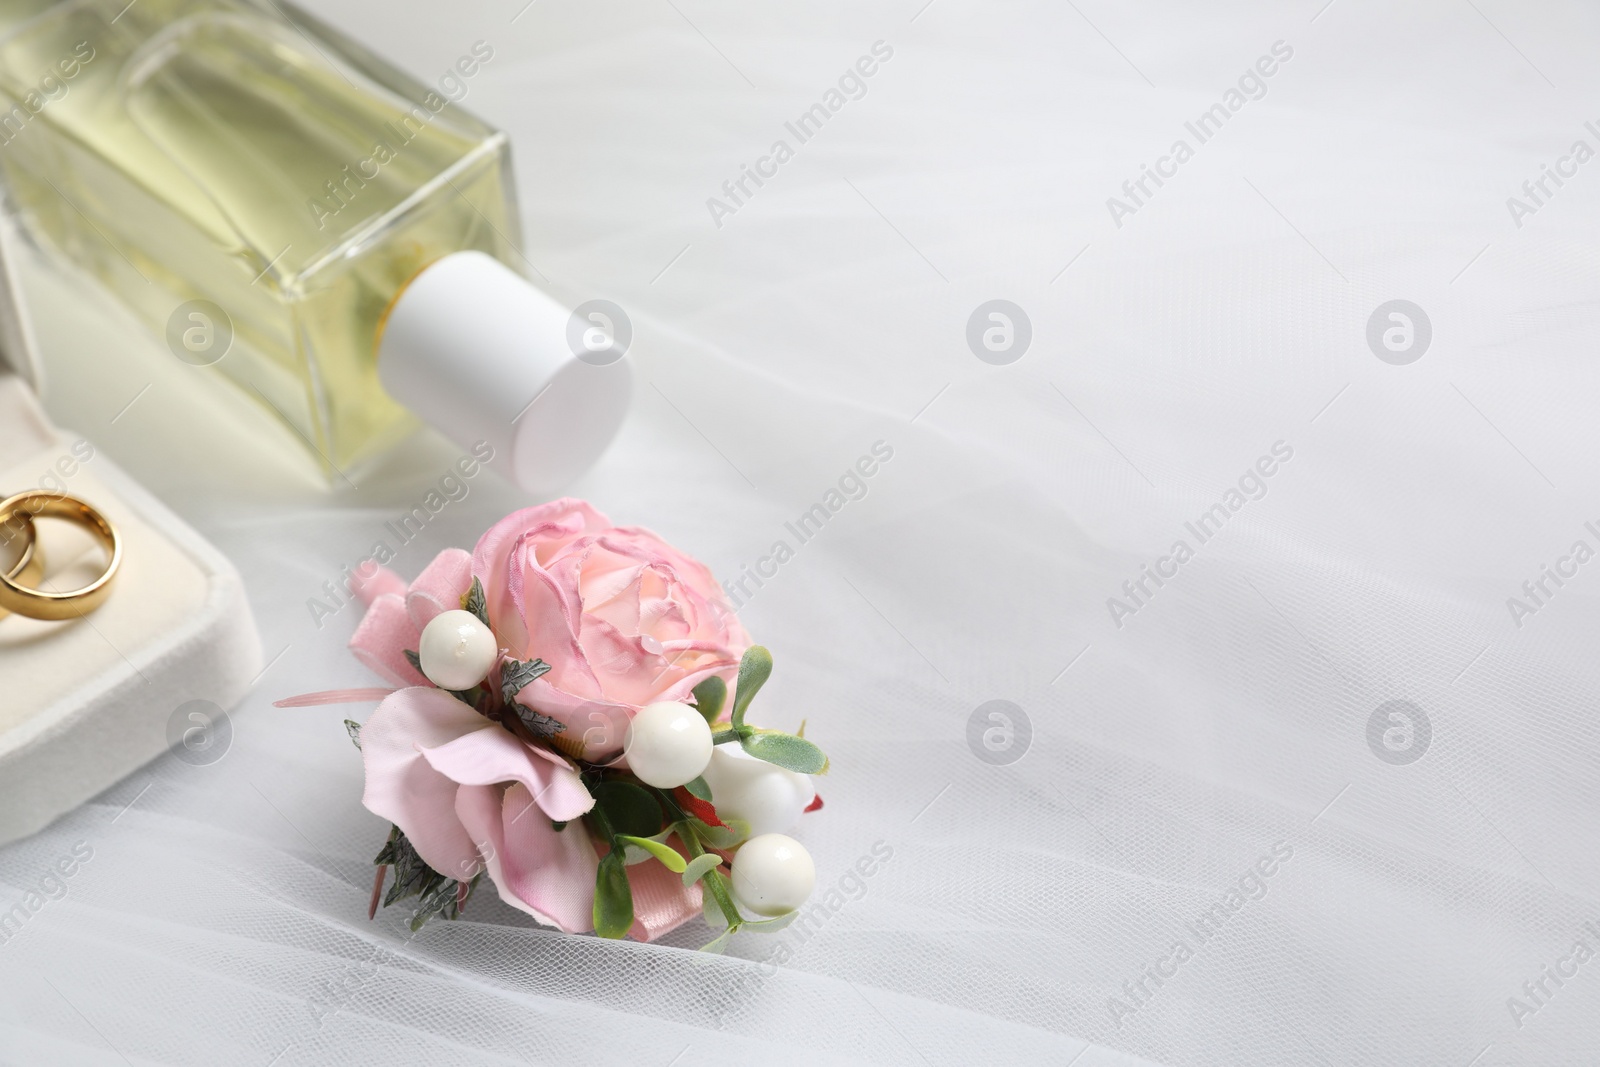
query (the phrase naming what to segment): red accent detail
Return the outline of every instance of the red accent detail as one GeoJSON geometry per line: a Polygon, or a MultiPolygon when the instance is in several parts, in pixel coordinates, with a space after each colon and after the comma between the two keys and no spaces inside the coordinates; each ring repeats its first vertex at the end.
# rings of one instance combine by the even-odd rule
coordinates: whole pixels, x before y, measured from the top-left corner
{"type": "Polygon", "coordinates": [[[803,811],[807,813],[821,809],[824,805],[822,797],[818,793],[803,811]]]}
{"type": "Polygon", "coordinates": [[[721,821],[713,805],[696,797],[683,786],[674,788],[673,795],[680,806],[688,813],[709,826],[726,827],[726,824],[721,821]]]}

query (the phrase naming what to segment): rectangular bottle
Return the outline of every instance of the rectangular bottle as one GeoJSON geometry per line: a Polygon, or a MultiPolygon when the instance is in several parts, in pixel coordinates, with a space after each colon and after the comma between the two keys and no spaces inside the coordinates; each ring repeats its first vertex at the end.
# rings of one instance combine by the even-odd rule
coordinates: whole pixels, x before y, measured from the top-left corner
{"type": "MultiPolygon", "coordinates": [[[[380,383],[376,357],[387,312],[411,279],[444,256],[478,251],[517,271],[519,232],[507,137],[306,14],[277,0],[0,0],[0,173],[28,230],[44,245],[94,275],[190,363],[209,364],[281,415],[330,469],[348,473],[413,426],[413,417],[380,383]]],[[[480,41],[465,64],[486,63],[494,50],[480,41]]]]}

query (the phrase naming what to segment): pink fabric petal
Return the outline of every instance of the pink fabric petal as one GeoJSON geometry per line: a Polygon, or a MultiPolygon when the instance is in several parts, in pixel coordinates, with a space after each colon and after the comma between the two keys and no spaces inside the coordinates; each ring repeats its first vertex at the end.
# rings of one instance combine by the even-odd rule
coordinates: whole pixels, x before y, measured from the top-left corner
{"type": "Polygon", "coordinates": [[[602,580],[586,579],[583,586],[583,610],[589,615],[600,618],[626,633],[637,634],[641,632],[642,595],[641,585],[648,568],[641,566],[636,566],[616,572],[602,580]]]}
{"type": "Polygon", "coordinates": [[[696,657],[687,655],[679,656],[683,653],[700,653],[730,661],[736,665],[742,656],[743,648],[729,645],[716,639],[700,638],[687,638],[678,640],[662,641],[662,654],[675,663],[693,662],[696,657]]]}
{"type": "MultiPolygon", "coordinates": [[[[680,601],[673,598],[677,583],[663,583],[664,587],[657,595],[642,597],[639,604],[638,632],[651,635],[660,643],[688,639],[694,630],[680,601]]],[[[652,572],[652,578],[656,577],[656,572],[652,572]]]]}
{"type": "Polygon", "coordinates": [[[458,548],[447,548],[436,556],[411,585],[406,595],[406,606],[409,614],[419,631],[441,612],[460,608],[462,598],[472,586],[472,555],[458,548]]]}
{"type": "Polygon", "coordinates": [[[649,529],[637,526],[613,527],[609,534],[610,539],[649,545],[652,554],[672,569],[679,579],[689,584],[703,597],[722,596],[722,591],[709,569],[704,563],[685,554],[649,529]]]}
{"type": "Polygon", "coordinates": [[[473,552],[473,572],[485,586],[492,626],[507,642],[522,629],[512,608],[510,587],[512,550],[525,538],[530,538],[539,548],[534,561],[541,567],[549,557],[586,532],[595,532],[611,527],[610,521],[586,502],[569,497],[514,512],[492,526],[479,540],[473,552]]]}
{"type": "Polygon", "coordinates": [[[700,594],[692,585],[680,582],[674,589],[674,595],[685,612],[693,633],[719,638],[724,644],[740,653],[753,642],[720,588],[707,595],[700,594]]]}
{"type": "Polygon", "coordinates": [[[627,566],[601,578],[591,577],[586,569],[583,579],[583,609],[587,614],[603,619],[627,635],[649,635],[659,642],[687,639],[693,631],[682,603],[691,593],[676,578],[670,567],[660,561],[647,561],[636,565],[630,560],[627,566]]]}
{"type": "Polygon", "coordinates": [[[595,801],[584,786],[578,772],[563,761],[536,759],[527,744],[504,729],[492,725],[436,746],[418,745],[418,749],[434,770],[460,785],[488,785],[517,781],[527,788],[538,804],[552,820],[569,821],[580,817],[594,806],[595,801]]]}
{"type": "Polygon", "coordinates": [[[281,699],[273,702],[273,707],[288,708],[374,701],[381,701],[398,690],[383,688],[347,688],[343,689],[315,692],[281,699]]]}
{"type": "Polygon", "coordinates": [[[742,650],[731,648],[715,641],[697,640],[665,642],[662,648],[663,668],[654,682],[655,691],[645,703],[661,701],[687,701],[694,687],[711,675],[723,675],[731,690],[742,650]]]}
{"type": "Polygon", "coordinates": [[[536,908],[513,892],[506,881],[503,865],[506,848],[505,843],[502,788],[496,786],[461,786],[456,796],[455,815],[475,843],[484,868],[502,900],[509,905],[530,915],[542,924],[567,929],[554,917],[536,908]]]}
{"type": "MultiPolygon", "coordinates": [[[[510,558],[509,587],[511,610],[517,622],[508,625],[512,633],[519,631],[523,636],[518,658],[539,657],[552,665],[551,682],[569,691],[592,696],[599,696],[599,684],[591,671],[578,640],[583,619],[581,598],[575,580],[565,583],[556,575],[541,568],[536,561],[537,545],[529,538],[515,545],[510,558]]],[[[507,632],[497,629],[503,641],[515,645],[507,632]]]]}
{"type": "Polygon", "coordinates": [[[613,626],[594,616],[585,616],[580,640],[584,654],[603,692],[612,700],[637,706],[647,703],[662,681],[666,663],[658,653],[646,651],[638,637],[631,637],[620,632],[613,626]]]}
{"type": "Polygon", "coordinates": [[[402,654],[405,649],[416,651],[421,631],[407,614],[404,600],[396,594],[384,594],[374,599],[349,643],[350,650],[360,662],[396,686],[421,686],[429,684],[402,654]]]}
{"type": "Polygon", "coordinates": [[[573,764],[558,753],[536,746],[528,746],[528,750],[533,756],[547,760],[557,767],[575,771],[573,764]]]}
{"type": "Polygon", "coordinates": [[[454,878],[469,877],[479,869],[478,851],[454,812],[458,783],[433,769],[417,750],[419,745],[442,746],[466,734],[497,728],[462,702],[435,688],[417,687],[399,690],[382,702],[363,726],[361,752],[365,770],[364,807],[400,827],[425,862],[438,872],[454,878]]]}
{"type": "Polygon", "coordinates": [[[506,888],[517,898],[549,915],[560,928],[574,933],[593,929],[593,905],[598,857],[591,837],[582,822],[570,822],[558,833],[524,786],[514,785],[505,791],[503,806],[505,848],[502,860],[502,872],[506,888]]]}
{"type": "MultiPolygon", "coordinates": [[[[681,876],[672,872],[659,862],[650,860],[626,868],[633,899],[635,922],[629,934],[638,941],[651,941],[701,914],[702,904],[702,889],[699,882],[689,888],[683,885],[681,876]]],[[[682,853],[675,839],[671,841],[672,846],[682,853]]]]}
{"type": "Polygon", "coordinates": [[[380,566],[370,560],[365,560],[350,574],[349,587],[352,593],[366,605],[370,606],[372,602],[380,596],[388,594],[404,595],[406,591],[406,583],[394,572],[380,566]]]}
{"type": "MultiPolygon", "coordinates": [[[[574,542],[558,558],[577,562],[582,567],[577,575],[585,591],[586,601],[592,604],[609,599],[634,581],[642,568],[655,562],[658,557],[601,534],[574,542]]],[[[550,564],[552,569],[557,559],[552,559],[550,564]]]]}
{"type": "Polygon", "coordinates": [[[533,533],[554,552],[581,536],[613,528],[611,521],[586,501],[568,497],[518,510],[498,522],[482,535],[474,549],[474,571],[481,576],[503,570],[511,545],[524,534],[533,533]]]}
{"type": "MultiPolygon", "coordinates": [[[[738,658],[714,659],[680,676],[673,675],[674,680],[653,697],[651,702],[671,701],[689,702],[695,687],[712,675],[721,675],[726,683],[730,696],[735,685],[735,674],[738,664],[738,658]]],[[[732,704],[725,702],[725,714],[732,704]]]]}

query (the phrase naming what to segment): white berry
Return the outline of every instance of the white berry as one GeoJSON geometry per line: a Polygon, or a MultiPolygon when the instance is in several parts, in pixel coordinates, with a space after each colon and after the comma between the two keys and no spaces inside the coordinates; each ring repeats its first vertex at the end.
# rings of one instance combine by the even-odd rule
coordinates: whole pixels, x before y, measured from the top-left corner
{"type": "Polygon", "coordinates": [[[749,824],[751,836],[773,833],[785,833],[797,825],[805,809],[816,796],[811,776],[791,771],[750,755],[739,748],[737,742],[717,746],[703,774],[712,793],[712,802],[720,817],[737,819],[749,824]]]}
{"type": "Polygon", "coordinates": [[[492,631],[473,614],[463,610],[448,610],[437,615],[424,627],[419,641],[418,656],[422,673],[439,688],[457,691],[469,690],[484,680],[498,658],[499,650],[492,631]]]}
{"type": "Polygon", "coordinates": [[[773,917],[797,910],[805,903],[814,888],[815,870],[813,861],[806,849],[793,839],[781,834],[766,834],[752,838],[743,845],[734,856],[731,873],[732,890],[737,903],[746,911],[762,916],[773,917]]]}
{"type": "Polygon", "coordinates": [[[629,723],[624,739],[624,750],[630,770],[642,781],[657,788],[668,789],[686,784],[701,775],[712,757],[713,745],[710,727],[696,709],[683,703],[661,702],[646,706],[629,723]]]}

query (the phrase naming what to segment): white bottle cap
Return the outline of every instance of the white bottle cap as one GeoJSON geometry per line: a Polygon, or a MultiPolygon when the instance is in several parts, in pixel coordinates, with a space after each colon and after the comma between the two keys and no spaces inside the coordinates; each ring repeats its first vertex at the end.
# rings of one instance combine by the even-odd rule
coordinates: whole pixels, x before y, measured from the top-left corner
{"type": "Polygon", "coordinates": [[[465,251],[447,255],[424,269],[401,291],[390,308],[378,342],[378,377],[388,393],[463,448],[485,440],[495,449],[494,465],[521,487],[537,494],[552,493],[588,469],[610,443],[626,415],[632,391],[632,371],[624,356],[627,334],[598,346],[572,339],[593,337],[593,327],[573,328],[573,314],[500,262],[483,252],[465,251]]]}

